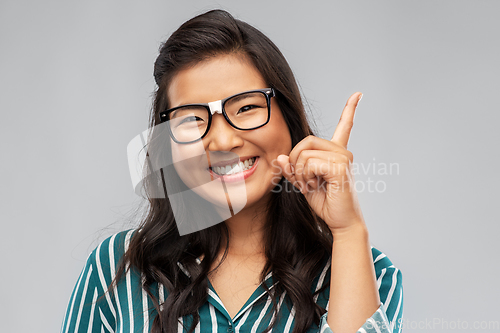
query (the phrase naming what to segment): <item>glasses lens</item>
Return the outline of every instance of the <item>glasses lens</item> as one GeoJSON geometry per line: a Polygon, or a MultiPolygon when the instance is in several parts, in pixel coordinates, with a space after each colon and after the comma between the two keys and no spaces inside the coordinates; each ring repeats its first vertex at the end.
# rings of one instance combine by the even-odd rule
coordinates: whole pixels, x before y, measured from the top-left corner
{"type": "Polygon", "coordinates": [[[209,116],[208,110],[202,106],[186,106],[175,110],[169,114],[169,124],[173,135],[176,140],[180,142],[188,142],[197,140],[203,136],[208,126],[209,116]]]}
{"type": "Polygon", "coordinates": [[[269,114],[268,109],[268,104],[266,95],[262,92],[252,92],[250,93],[246,93],[235,96],[228,100],[224,105],[225,110],[228,117],[235,126],[241,129],[249,129],[261,126],[267,122],[269,114]]]}

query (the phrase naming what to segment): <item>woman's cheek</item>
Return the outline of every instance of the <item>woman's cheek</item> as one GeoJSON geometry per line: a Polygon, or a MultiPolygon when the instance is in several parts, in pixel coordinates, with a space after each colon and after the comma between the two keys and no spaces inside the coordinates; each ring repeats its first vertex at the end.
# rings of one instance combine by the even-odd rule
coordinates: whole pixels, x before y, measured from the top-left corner
{"type": "Polygon", "coordinates": [[[179,176],[188,187],[193,188],[200,185],[196,183],[201,177],[206,176],[208,177],[208,172],[200,165],[199,161],[202,159],[207,159],[203,144],[201,140],[197,142],[189,144],[177,144],[171,140],[172,158],[174,165],[174,167],[179,176]],[[206,172],[206,175],[201,174],[206,172]]]}

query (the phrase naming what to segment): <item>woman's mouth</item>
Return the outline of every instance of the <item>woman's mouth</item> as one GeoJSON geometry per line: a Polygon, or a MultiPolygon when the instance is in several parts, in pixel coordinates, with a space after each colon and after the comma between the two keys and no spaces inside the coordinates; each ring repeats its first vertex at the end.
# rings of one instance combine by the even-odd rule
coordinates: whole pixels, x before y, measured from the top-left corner
{"type": "Polygon", "coordinates": [[[225,181],[233,181],[245,179],[251,175],[255,171],[259,157],[255,156],[247,159],[243,161],[236,163],[220,166],[210,167],[209,170],[212,175],[216,178],[221,178],[225,181]]]}
{"type": "Polygon", "coordinates": [[[242,172],[250,169],[253,165],[255,161],[256,157],[252,157],[244,161],[240,161],[239,163],[231,164],[225,166],[215,167],[211,167],[212,171],[218,175],[222,176],[226,175],[230,175],[242,172]]]}

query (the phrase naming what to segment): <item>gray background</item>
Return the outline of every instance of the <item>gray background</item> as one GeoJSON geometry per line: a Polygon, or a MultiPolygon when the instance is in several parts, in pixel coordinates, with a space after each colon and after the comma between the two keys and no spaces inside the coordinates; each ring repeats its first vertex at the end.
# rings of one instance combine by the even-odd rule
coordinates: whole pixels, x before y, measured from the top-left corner
{"type": "Polygon", "coordinates": [[[349,146],[359,164],[398,163],[400,172],[389,175],[359,174],[359,182],[383,181],[385,191],[360,191],[360,200],[373,244],[386,253],[403,272],[405,300],[404,311],[406,331],[447,331],[444,322],[460,331],[497,332],[500,319],[499,257],[498,176],[499,113],[500,3],[496,1],[352,1],[348,2],[260,1],[235,2],[167,1],[145,2],[118,1],[1,1],[0,5],[0,88],[2,173],[0,218],[2,225],[0,248],[2,267],[0,289],[0,332],[58,332],[70,294],[88,253],[105,237],[136,224],[133,214],[140,202],[133,192],[127,166],[126,147],[130,140],[146,128],[154,82],[151,69],[160,43],[184,21],[208,9],[223,8],[261,29],[278,45],[292,66],[322,137],[330,139],[347,97],[356,91],[363,92],[349,146]],[[496,328],[485,329],[484,321],[497,321],[496,328]],[[472,329],[477,320],[483,329],[472,329]]]}

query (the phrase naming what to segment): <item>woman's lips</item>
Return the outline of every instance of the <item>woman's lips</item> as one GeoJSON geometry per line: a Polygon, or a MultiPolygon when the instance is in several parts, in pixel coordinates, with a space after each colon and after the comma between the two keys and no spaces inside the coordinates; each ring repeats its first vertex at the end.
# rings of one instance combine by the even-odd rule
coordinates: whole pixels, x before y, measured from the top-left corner
{"type": "Polygon", "coordinates": [[[259,162],[260,157],[256,156],[253,164],[250,169],[235,174],[227,175],[220,175],[216,173],[211,169],[210,168],[208,169],[211,175],[212,179],[217,180],[222,180],[226,183],[233,182],[241,182],[241,181],[246,179],[252,175],[255,171],[259,162]]]}

